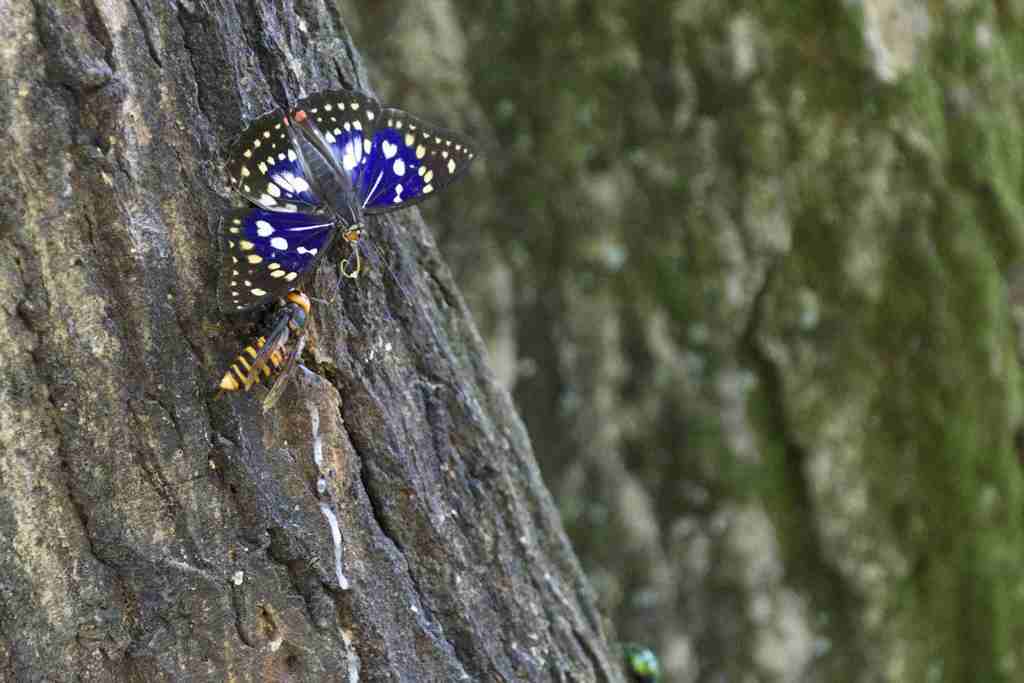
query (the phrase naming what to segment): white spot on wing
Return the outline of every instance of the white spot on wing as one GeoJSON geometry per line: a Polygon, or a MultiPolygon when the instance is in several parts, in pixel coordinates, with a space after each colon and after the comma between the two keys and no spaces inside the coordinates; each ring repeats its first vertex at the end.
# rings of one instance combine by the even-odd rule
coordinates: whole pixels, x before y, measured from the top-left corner
{"type": "Polygon", "coordinates": [[[281,237],[276,237],[271,239],[270,243],[273,248],[282,251],[286,251],[288,248],[288,243],[286,239],[281,237]]]}
{"type": "Polygon", "coordinates": [[[262,220],[256,221],[257,233],[260,237],[267,237],[273,233],[274,229],[269,222],[262,220]]]}
{"type": "Polygon", "coordinates": [[[348,145],[342,158],[342,166],[345,171],[350,171],[357,165],[357,160],[352,152],[351,145],[348,145]]]}
{"type": "Polygon", "coordinates": [[[294,193],[294,189],[290,181],[291,174],[282,173],[272,176],[275,183],[285,190],[285,191],[294,193]]]}
{"type": "Polygon", "coordinates": [[[390,159],[396,155],[397,151],[397,146],[386,140],[382,142],[382,150],[384,155],[386,159],[390,159]]]}
{"type": "Polygon", "coordinates": [[[396,176],[404,176],[406,170],[406,166],[404,161],[400,158],[395,160],[393,166],[393,170],[396,176]]]}

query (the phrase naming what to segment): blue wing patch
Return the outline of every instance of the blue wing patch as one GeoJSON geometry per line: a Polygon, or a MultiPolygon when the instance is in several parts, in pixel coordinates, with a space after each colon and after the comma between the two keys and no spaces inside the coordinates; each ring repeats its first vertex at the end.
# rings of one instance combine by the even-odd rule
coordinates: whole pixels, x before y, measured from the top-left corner
{"type": "Polygon", "coordinates": [[[335,231],[335,222],[328,216],[291,212],[271,211],[259,208],[228,211],[222,219],[220,229],[223,258],[221,273],[220,298],[223,306],[228,310],[239,311],[248,309],[282,297],[310,272],[317,259],[326,251],[335,231]]]}
{"type": "MultiPolygon", "coordinates": [[[[402,131],[386,127],[374,134],[369,153],[358,176],[356,187],[364,210],[387,209],[422,195],[429,184],[424,180],[426,169],[416,154],[415,139],[411,133],[405,134],[411,138],[412,145],[406,145],[402,131]]],[[[433,191],[431,186],[426,192],[433,191]]]]}
{"type": "Polygon", "coordinates": [[[381,113],[381,121],[368,145],[364,142],[365,157],[353,182],[365,213],[382,213],[406,207],[427,198],[446,186],[465,171],[476,154],[473,145],[457,134],[430,126],[403,111],[395,109],[383,109],[381,113]]]}
{"type": "Polygon", "coordinates": [[[326,144],[336,163],[348,176],[354,188],[358,176],[367,158],[373,131],[379,125],[381,107],[377,101],[363,93],[341,90],[329,90],[306,98],[297,103],[292,115],[300,111],[307,115],[326,144]]]}

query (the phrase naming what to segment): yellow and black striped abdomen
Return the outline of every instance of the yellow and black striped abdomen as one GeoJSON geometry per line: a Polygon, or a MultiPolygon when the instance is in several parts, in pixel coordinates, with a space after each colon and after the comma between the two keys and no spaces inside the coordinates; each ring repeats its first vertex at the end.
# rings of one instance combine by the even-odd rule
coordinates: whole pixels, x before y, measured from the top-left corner
{"type": "Polygon", "coordinates": [[[270,353],[267,359],[254,379],[249,379],[252,372],[252,363],[266,342],[266,338],[261,336],[251,345],[244,348],[221,379],[219,387],[222,391],[248,391],[256,383],[256,379],[266,380],[279,370],[285,360],[279,348],[270,353]]]}

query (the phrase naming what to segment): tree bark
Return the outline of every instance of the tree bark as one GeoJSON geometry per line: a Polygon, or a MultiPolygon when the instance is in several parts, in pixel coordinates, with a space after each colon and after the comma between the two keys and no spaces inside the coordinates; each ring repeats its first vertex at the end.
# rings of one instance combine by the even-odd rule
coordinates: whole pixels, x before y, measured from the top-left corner
{"type": "MultiPolygon", "coordinates": [[[[313,0],[250,3],[0,0],[0,113],[3,117],[0,198],[0,456],[0,543],[0,678],[7,680],[188,680],[621,681],[606,629],[536,467],[528,436],[506,393],[495,381],[463,299],[416,210],[370,222],[368,235],[379,255],[365,279],[343,283],[335,304],[314,305],[315,363],[266,417],[254,394],[214,400],[213,386],[241,345],[260,329],[258,318],[227,318],[217,306],[215,229],[220,212],[234,202],[221,170],[222,152],[249,119],[325,87],[368,85],[366,73],[337,6],[313,0]]],[[[323,265],[309,292],[327,298],[337,285],[337,273],[323,265]]]]}
{"type": "MultiPolygon", "coordinates": [[[[461,49],[470,98],[487,114],[499,150],[490,155],[476,219],[438,233],[492,348],[507,350],[509,380],[563,521],[620,636],[655,646],[670,681],[1023,681],[1024,593],[1021,591],[1024,298],[1021,132],[1024,11],[1018,2],[453,2],[462,41],[431,39],[461,49]],[[489,260],[461,256],[467,245],[496,245],[489,291],[479,265],[489,260]]],[[[441,23],[421,6],[441,3],[388,3],[365,44],[399,90],[417,64],[416,79],[448,71],[418,57],[417,36],[441,23]],[[421,8],[395,23],[394,4],[421,8]]]]}

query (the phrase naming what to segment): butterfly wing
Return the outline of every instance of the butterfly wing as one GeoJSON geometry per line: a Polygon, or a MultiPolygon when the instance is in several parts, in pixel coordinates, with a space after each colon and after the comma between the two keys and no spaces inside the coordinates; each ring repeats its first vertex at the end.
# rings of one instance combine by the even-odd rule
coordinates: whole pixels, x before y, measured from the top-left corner
{"type": "Polygon", "coordinates": [[[293,118],[300,112],[304,112],[310,120],[312,130],[322,141],[323,145],[338,169],[346,174],[353,188],[357,186],[356,182],[370,149],[373,132],[379,125],[381,114],[380,104],[370,96],[356,91],[338,90],[327,90],[299,101],[291,113],[293,118]]]}
{"type": "Polygon", "coordinates": [[[369,150],[361,161],[354,184],[365,213],[383,213],[406,207],[426,199],[445,187],[466,171],[476,154],[473,144],[458,134],[432,126],[401,110],[388,108],[381,111],[379,123],[370,141],[369,150]]]}
{"type": "Polygon", "coordinates": [[[295,212],[272,211],[259,208],[246,208],[226,212],[222,218],[219,231],[222,253],[219,298],[226,310],[238,312],[250,309],[285,296],[313,267],[320,256],[325,253],[336,232],[333,220],[327,216],[295,212]]]}
{"type": "Polygon", "coordinates": [[[227,171],[234,188],[254,204],[268,210],[288,212],[321,205],[297,151],[293,136],[297,133],[287,125],[283,112],[275,110],[252,122],[241,134],[228,155],[227,171]]]}

